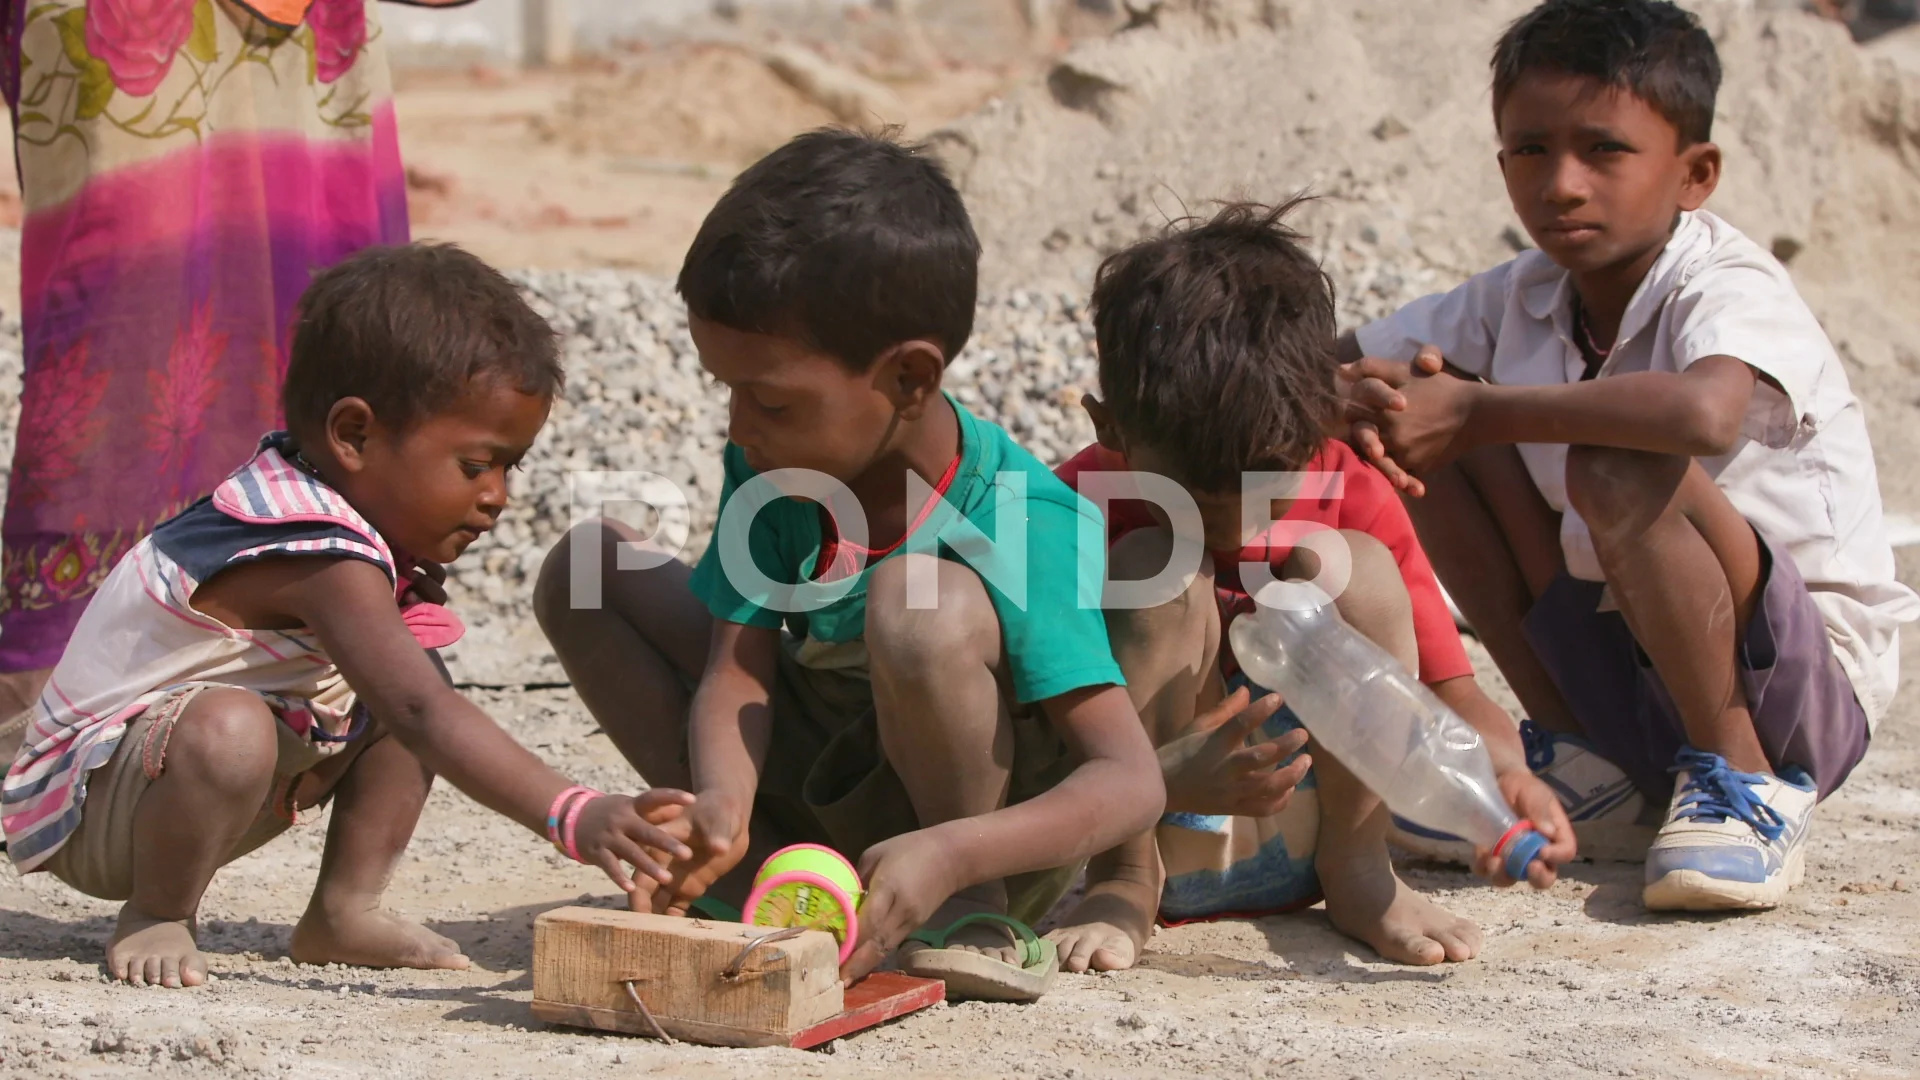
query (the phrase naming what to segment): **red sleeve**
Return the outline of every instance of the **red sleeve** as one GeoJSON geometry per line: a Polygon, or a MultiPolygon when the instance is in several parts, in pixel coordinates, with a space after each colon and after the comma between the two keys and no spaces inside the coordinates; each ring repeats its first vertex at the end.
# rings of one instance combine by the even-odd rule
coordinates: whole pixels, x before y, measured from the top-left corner
{"type": "Polygon", "coordinates": [[[1410,598],[1419,660],[1419,679],[1430,685],[1475,673],[1428,558],[1421,547],[1408,514],[1387,479],[1341,443],[1328,444],[1336,466],[1345,478],[1339,513],[1340,527],[1366,532],[1385,544],[1395,556],[1410,598]]]}
{"type": "MultiPolygon", "coordinates": [[[[1056,467],[1055,476],[1079,493],[1080,476],[1084,472],[1126,471],[1130,467],[1124,456],[1095,442],[1056,467]]],[[[1129,531],[1157,524],[1147,502],[1116,499],[1107,508],[1108,538],[1109,545],[1129,531]]]]}

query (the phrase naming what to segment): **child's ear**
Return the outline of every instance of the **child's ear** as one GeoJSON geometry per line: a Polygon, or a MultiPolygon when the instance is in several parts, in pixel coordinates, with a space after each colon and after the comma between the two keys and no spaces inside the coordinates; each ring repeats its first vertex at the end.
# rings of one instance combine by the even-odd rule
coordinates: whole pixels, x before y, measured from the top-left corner
{"type": "Polygon", "coordinates": [[[1681,153],[1687,173],[1680,194],[1680,209],[1684,211],[1699,210],[1716,190],[1721,174],[1723,157],[1716,144],[1704,142],[1689,147],[1681,153]]]}
{"type": "Polygon", "coordinates": [[[357,397],[348,397],[337,400],[329,411],[324,428],[324,440],[330,454],[349,474],[364,468],[366,443],[374,423],[373,411],[365,400],[357,397]]]}
{"type": "Polygon", "coordinates": [[[1110,412],[1105,404],[1091,394],[1082,394],[1081,403],[1094,428],[1098,443],[1104,448],[1125,455],[1125,446],[1110,412]]]}
{"type": "Polygon", "coordinates": [[[947,359],[941,347],[928,340],[911,340],[888,348],[876,365],[876,373],[879,377],[879,389],[891,399],[897,413],[905,420],[917,420],[939,398],[947,359]]]}

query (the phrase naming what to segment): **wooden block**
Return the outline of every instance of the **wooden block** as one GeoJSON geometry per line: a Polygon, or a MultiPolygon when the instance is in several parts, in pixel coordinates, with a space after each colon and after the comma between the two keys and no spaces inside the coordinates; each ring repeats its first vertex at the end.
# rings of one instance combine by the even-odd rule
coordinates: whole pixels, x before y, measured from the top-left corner
{"type": "Polygon", "coordinates": [[[539,916],[535,924],[533,1010],[540,1019],[562,1024],[647,1035],[655,1033],[627,993],[628,982],[662,1030],[673,1037],[703,1044],[741,1047],[790,1045],[795,1036],[843,1013],[844,995],[838,972],[838,945],[831,933],[812,931],[753,949],[733,978],[723,976],[748,943],[770,931],[734,923],[568,906],[539,916]]]}

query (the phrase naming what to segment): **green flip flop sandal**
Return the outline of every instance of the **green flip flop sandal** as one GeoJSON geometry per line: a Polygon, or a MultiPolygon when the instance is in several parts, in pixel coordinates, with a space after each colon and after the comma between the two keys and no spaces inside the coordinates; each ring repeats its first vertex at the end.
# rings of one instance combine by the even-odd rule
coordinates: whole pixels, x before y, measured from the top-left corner
{"type": "Polygon", "coordinates": [[[741,911],[722,901],[710,896],[703,896],[693,901],[688,910],[688,916],[716,921],[737,923],[745,922],[741,911]]]}
{"type": "Polygon", "coordinates": [[[944,980],[948,1000],[976,1000],[1026,1003],[1038,1000],[1050,989],[1059,971],[1056,943],[1038,937],[1030,927],[1016,919],[1001,914],[982,912],[961,917],[943,930],[920,930],[907,939],[928,947],[901,953],[900,969],[910,975],[944,980]],[[981,923],[995,923],[1011,930],[1024,962],[1018,965],[973,951],[947,947],[951,936],[964,928],[981,923]]]}

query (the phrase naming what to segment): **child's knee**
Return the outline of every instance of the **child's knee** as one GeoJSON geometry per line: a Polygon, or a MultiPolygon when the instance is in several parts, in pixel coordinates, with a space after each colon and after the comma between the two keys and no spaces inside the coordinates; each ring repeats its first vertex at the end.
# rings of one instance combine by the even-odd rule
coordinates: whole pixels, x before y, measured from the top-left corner
{"type": "Polygon", "coordinates": [[[1579,445],[1569,447],[1565,475],[1568,504],[1590,525],[1597,543],[1602,540],[1609,526],[1648,522],[1662,511],[1692,462],[1692,458],[1616,448],[1579,445]]]}
{"type": "Polygon", "coordinates": [[[221,791],[248,792],[271,781],[277,761],[278,735],[275,726],[280,722],[258,694],[240,689],[211,689],[199,693],[176,720],[171,731],[164,733],[160,759],[166,772],[190,773],[193,782],[221,791]]]}
{"type": "Polygon", "coordinates": [[[573,527],[547,552],[537,575],[533,591],[533,607],[536,620],[543,630],[550,634],[572,609],[571,586],[578,549],[581,545],[596,554],[605,537],[606,529],[600,521],[590,521],[573,527]]]}
{"type": "MultiPolygon", "coordinates": [[[[1210,558],[1203,552],[1194,577],[1169,597],[1143,607],[1107,607],[1110,626],[1137,628],[1149,634],[1188,633],[1203,626],[1207,618],[1217,618],[1210,558]]],[[[1164,529],[1150,528],[1130,532],[1111,547],[1108,558],[1109,576],[1116,582],[1144,581],[1168,569],[1175,550],[1172,533],[1164,529]]]]}
{"type": "Polygon", "coordinates": [[[597,580],[603,592],[597,599],[604,603],[604,587],[618,566],[618,553],[623,543],[633,543],[638,539],[631,529],[618,521],[595,519],[574,526],[548,551],[537,576],[533,592],[533,604],[537,623],[549,634],[564,623],[576,609],[575,579],[582,566],[583,559],[598,562],[597,580]]]}
{"type": "Polygon", "coordinates": [[[888,559],[875,568],[869,581],[865,636],[871,660],[877,669],[903,671],[975,661],[984,666],[996,665],[1001,648],[1000,622],[983,582],[971,569],[954,561],[914,552],[888,559]]]}
{"type": "Polygon", "coordinates": [[[1335,598],[1335,606],[1343,620],[1411,667],[1416,660],[1411,599],[1398,563],[1391,549],[1371,534],[1355,530],[1338,530],[1350,557],[1350,576],[1346,585],[1335,598]]]}
{"type": "MultiPolygon", "coordinates": [[[[1106,607],[1105,616],[1113,652],[1131,686],[1136,680],[1210,664],[1217,656],[1220,618],[1209,557],[1203,554],[1198,573],[1178,592],[1163,602],[1142,607],[1106,607]]],[[[1124,536],[1110,551],[1109,564],[1114,580],[1142,580],[1155,575],[1167,566],[1172,535],[1161,529],[1142,529],[1124,536]]]]}

